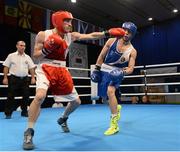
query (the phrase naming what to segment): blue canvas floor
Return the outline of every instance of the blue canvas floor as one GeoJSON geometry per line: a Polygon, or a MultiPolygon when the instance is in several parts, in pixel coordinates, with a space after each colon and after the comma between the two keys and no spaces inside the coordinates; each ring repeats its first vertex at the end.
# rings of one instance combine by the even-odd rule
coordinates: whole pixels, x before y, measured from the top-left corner
{"type": "MultiPolygon", "coordinates": [[[[121,118],[119,125],[121,130],[118,134],[111,136],[104,136],[103,134],[109,125],[110,113],[107,105],[81,105],[71,116],[68,121],[71,132],[69,133],[63,133],[61,129],[57,124],[57,119],[64,109],[65,108],[49,108],[43,109],[35,127],[34,143],[36,146],[35,151],[176,151],[180,151],[180,105],[122,105],[121,118]]],[[[4,119],[4,113],[0,112],[0,151],[22,151],[23,133],[27,124],[27,118],[20,117],[20,112],[14,112],[11,120],[4,119]]]]}

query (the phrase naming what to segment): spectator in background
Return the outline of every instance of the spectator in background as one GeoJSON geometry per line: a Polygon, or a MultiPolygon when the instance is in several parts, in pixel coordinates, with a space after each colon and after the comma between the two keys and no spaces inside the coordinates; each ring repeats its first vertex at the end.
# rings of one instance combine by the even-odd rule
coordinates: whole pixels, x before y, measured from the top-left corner
{"type": "Polygon", "coordinates": [[[8,55],[8,56],[4,62],[3,65],[4,67],[3,71],[4,75],[3,82],[4,85],[8,85],[8,95],[7,100],[5,103],[5,111],[6,119],[10,119],[14,109],[14,97],[19,93],[23,98],[20,103],[22,111],[21,114],[21,116],[26,117],[28,117],[27,106],[28,106],[29,96],[29,80],[28,75],[30,71],[31,77],[31,84],[34,84],[35,82],[35,75],[34,68],[35,70],[35,65],[29,55],[25,54],[25,51],[26,45],[24,41],[18,41],[16,45],[17,51],[8,55]],[[8,74],[9,72],[10,76],[8,78],[8,74]]]}
{"type": "Polygon", "coordinates": [[[149,99],[147,95],[143,95],[145,96],[142,96],[142,100],[141,103],[144,104],[150,104],[151,102],[150,103],[149,99]]]}
{"type": "Polygon", "coordinates": [[[139,98],[137,96],[133,96],[132,98],[131,96],[131,103],[134,104],[138,104],[139,98]]]}

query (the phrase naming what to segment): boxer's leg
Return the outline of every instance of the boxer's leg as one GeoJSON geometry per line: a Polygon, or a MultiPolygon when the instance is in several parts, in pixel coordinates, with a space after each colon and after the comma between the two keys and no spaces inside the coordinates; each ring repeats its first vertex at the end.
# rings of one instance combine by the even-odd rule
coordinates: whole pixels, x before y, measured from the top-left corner
{"type": "Polygon", "coordinates": [[[111,115],[110,126],[104,133],[106,135],[112,135],[118,132],[119,130],[118,122],[120,118],[120,111],[121,107],[122,106],[118,105],[116,95],[115,97],[115,93],[116,87],[112,86],[109,86],[108,88],[107,95],[108,93],[109,102],[109,106],[111,111],[111,115]]]}
{"type": "Polygon", "coordinates": [[[69,128],[67,124],[67,120],[70,114],[76,110],[80,104],[81,102],[81,101],[79,98],[73,101],[69,102],[62,116],[62,117],[59,118],[57,122],[58,122],[59,126],[60,124],[64,132],[70,132],[69,128]]]}
{"type": "Polygon", "coordinates": [[[37,68],[36,71],[37,76],[36,85],[36,94],[34,99],[30,105],[30,107],[28,113],[28,125],[27,129],[24,133],[23,149],[26,150],[30,150],[34,149],[33,139],[34,133],[34,129],[33,129],[36,122],[40,113],[41,104],[42,104],[46,96],[49,85],[49,82],[41,69],[42,68],[37,68]]]}

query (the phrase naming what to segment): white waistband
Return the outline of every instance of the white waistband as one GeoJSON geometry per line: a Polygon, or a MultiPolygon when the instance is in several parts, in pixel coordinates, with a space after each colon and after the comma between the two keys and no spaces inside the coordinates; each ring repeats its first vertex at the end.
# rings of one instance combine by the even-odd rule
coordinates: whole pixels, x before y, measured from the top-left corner
{"type": "Polygon", "coordinates": [[[66,67],[66,61],[53,60],[49,59],[42,59],[44,60],[40,61],[40,64],[47,64],[52,66],[61,67],[66,67]]]}
{"type": "Polygon", "coordinates": [[[120,68],[108,65],[103,63],[101,66],[101,71],[108,72],[109,72],[115,69],[122,69],[120,68]]]}

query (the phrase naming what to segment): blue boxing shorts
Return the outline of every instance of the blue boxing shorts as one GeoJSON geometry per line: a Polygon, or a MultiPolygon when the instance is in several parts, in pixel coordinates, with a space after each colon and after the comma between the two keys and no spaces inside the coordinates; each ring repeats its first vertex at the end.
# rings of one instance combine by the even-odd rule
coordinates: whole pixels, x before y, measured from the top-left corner
{"type": "Polygon", "coordinates": [[[107,92],[108,86],[113,86],[117,89],[118,89],[122,81],[123,80],[117,81],[112,81],[111,77],[109,73],[113,70],[117,68],[115,67],[104,64],[102,64],[101,69],[101,75],[102,79],[101,82],[98,83],[98,96],[103,98],[104,99],[108,99],[107,92]]]}

